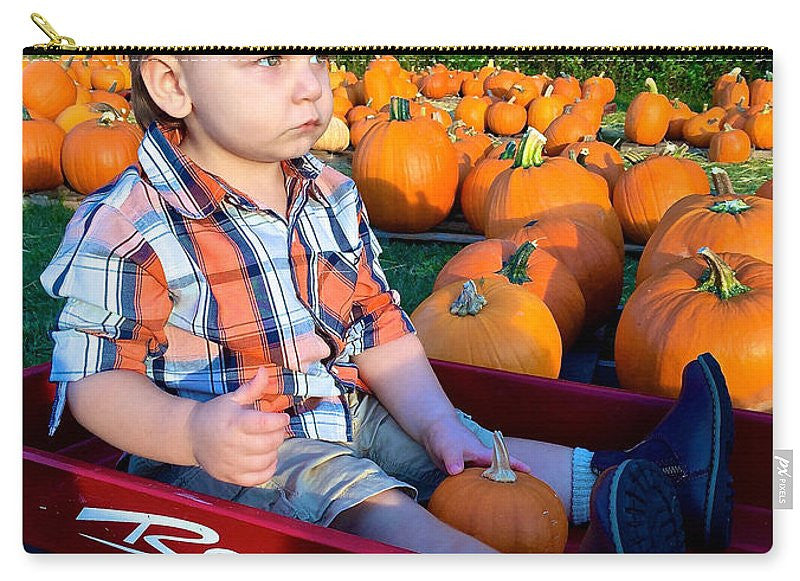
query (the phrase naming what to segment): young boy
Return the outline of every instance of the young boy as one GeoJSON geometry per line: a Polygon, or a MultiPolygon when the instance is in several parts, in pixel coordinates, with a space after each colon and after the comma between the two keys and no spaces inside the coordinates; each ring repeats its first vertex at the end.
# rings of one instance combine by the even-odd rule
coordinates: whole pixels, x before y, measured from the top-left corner
{"type": "MultiPolygon", "coordinates": [[[[51,430],[55,429],[66,401],[77,420],[96,435],[130,454],[128,471],[172,484],[422,552],[484,552],[492,549],[440,522],[421,506],[446,475],[460,473],[466,464],[488,466],[491,462],[491,433],[451,405],[438,382],[395,291],[389,288],[378,261],[380,248],[353,182],[307,153],[332,117],[332,100],[325,57],[303,55],[201,56],[132,56],[134,112],[146,131],[139,153],[139,162],[81,205],[67,229],[63,243],[41,279],[49,294],[68,298],[55,330],[52,380],[59,383],[51,430]]],[[[707,354],[686,367],[684,393],[658,429],[630,452],[597,452],[507,437],[513,467],[543,479],[556,490],[574,524],[593,520],[583,548],[588,551],[683,551],[683,521],[691,544],[701,549],[721,549],[727,544],[730,519],[727,441],[719,437],[731,431],[730,405],[720,368],[707,354]],[[637,501],[645,520],[625,509],[637,501]]]]}

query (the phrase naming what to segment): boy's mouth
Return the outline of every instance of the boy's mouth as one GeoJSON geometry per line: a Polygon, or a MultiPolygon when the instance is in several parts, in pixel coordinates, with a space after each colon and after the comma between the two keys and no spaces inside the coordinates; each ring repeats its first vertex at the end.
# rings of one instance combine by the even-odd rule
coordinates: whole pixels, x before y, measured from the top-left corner
{"type": "Polygon", "coordinates": [[[318,118],[313,118],[295,127],[296,130],[305,131],[315,129],[320,126],[320,122],[318,118]]]}

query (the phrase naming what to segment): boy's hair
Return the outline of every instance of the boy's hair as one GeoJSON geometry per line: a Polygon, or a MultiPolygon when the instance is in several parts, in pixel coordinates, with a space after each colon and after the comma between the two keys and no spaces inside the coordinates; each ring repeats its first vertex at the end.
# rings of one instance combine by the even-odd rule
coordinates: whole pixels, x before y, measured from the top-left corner
{"type": "Polygon", "coordinates": [[[131,55],[129,61],[129,67],[131,71],[131,91],[130,95],[131,107],[135,118],[142,129],[146,130],[153,120],[157,120],[171,127],[185,128],[183,120],[172,117],[159,108],[151,97],[143,80],[141,74],[141,63],[148,58],[148,55],[131,55]]]}

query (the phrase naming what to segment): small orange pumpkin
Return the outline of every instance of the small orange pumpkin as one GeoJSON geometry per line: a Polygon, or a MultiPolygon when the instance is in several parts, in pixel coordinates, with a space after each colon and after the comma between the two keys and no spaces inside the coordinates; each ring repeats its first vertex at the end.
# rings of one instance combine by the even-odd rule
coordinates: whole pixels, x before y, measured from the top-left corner
{"type": "Polygon", "coordinates": [[[62,149],[62,167],[65,177],[74,190],[86,195],[107,184],[127,167],[138,161],[137,151],[143,134],[136,124],[118,120],[113,112],[106,112],[98,119],[85,121],[75,126],[66,136],[62,149]]]}
{"type": "Polygon", "coordinates": [[[721,131],[712,136],[709,147],[709,160],[713,162],[726,163],[737,163],[746,161],[750,157],[751,149],[750,139],[747,133],[740,129],[735,129],[726,123],[721,131]]]}
{"type": "Polygon", "coordinates": [[[545,132],[554,119],[562,114],[564,108],[569,102],[566,98],[561,95],[554,94],[552,85],[546,88],[543,95],[533,100],[528,106],[528,125],[534,128],[541,133],[545,132]]]}
{"type": "Polygon", "coordinates": [[[657,85],[652,78],[647,78],[646,83],[648,91],[639,93],[632,101],[626,112],[624,130],[626,136],[629,140],[642,145],[654,145],[660,142],[666,135],[672,115],[672,107],[668,99],[663,95],[658,93],[657,85]]]}
{"type": "Polygon", "coordinates": [[[489,106],[486,111],[486,125],[491,132],[497,135],[514,135],[519,133],[525,128],[527,121],[527,113],[524,107],[516,104],[514,96],[508,101],[499,101],[489,106]]]}
{"type": "Polygon", "coordinates": [[[440,520],[504,553],[559,553],[565,550],[569,526],[565,509],[556,492],[546,483],[528,474],[512,471],[508,453],[500,431],[493,433],[494,446],[492,466],[487,469],[470,467],[456,475],[447,477],[435,490],[428,504],[428,510],[440,520]]]}

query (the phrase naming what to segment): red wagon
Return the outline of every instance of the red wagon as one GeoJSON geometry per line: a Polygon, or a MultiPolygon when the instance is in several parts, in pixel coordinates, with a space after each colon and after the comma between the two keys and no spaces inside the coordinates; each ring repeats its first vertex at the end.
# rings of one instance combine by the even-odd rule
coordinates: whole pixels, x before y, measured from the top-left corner
{"type": "MultiPolygon", "coordinates": [[[[55,438],[46,434],[54,386],[48,380],[50,365],[46,364],[23,371],[23,543],[29,551],[68,553],[123,552],[193,552],[292,553],[342,552],[375,553],[406,552],[402,549],[122,473],[113,468],[120,452],[82,429],[66,412],[55,438]]],[[[672,404],[672,400],[635,394],[619,389],[528,376],[432,360],[434,371],[454,404],[472,415],[478,422],[509,435],[595,449],[628,448],[653,429],[672,404]],[[495,397],[486,385],[502,386],[504,397],[495,397]]],[[[764,553],[772,546],[771,473],[772,415],[736,409],[734,449],[730,466],[734,477],[735,498],[731,552],[764,553]]],[[[585,528],[572,526],[566,551],[576,551],[585,528]]]]}

